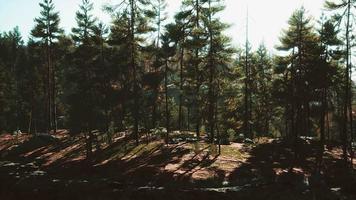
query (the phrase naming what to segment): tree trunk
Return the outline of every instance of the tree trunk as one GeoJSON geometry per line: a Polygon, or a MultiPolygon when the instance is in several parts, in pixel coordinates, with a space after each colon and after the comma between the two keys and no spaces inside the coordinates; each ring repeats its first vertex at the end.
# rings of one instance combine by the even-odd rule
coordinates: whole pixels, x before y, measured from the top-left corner
{"type": "Polygon", "coordinates": [[[134,95],[134,133],[135,141],[137,146],[139,145],[138,120],[139,105],[138,98],[138,90],[137,75],[135,56],[136,55],[135,48],[135,12],[134,5],[135,7],[135,2],[134,0],[130,0],[130,11],[131,9],[130,16],[130,30],[131,35],[130,39],[131,49],[131,56],[130,54],[131,60],[131,66],[133,71],[134,95]]]}
{"type": "Polygon", "coordinates": [[[180,86],[179,103],[179,110],[178,123],[178,127],[179,131],[181,131],[182,125],[182,121],[183,115],[182,111],[183,97],[183,67],[184,51],[183,47],[181,47],[180,58],[180,86]]]}
{"type": "Polygon", "coordinates": [[[348,161],[347,149],[348,145],[348,126],[347,128],[348,120],[348,110],[349,106],[350,90],[351,89],[350,84],[350,79],[349,75],[350,69],[349,63],[350,43],[349,36],[350,20],[350,16],[351,2],[352,1],[348,0],[347,13],[346,35],[346,53],[345,57],[346,61],[345,80],[345,95],[343,111],[344,118],[343,125],[342,137],[343,147],[343,158],[346,165],[347,165],[348,161]]]}
{"type": "Polygon", "coordinates": [[[168,98],[168,60],[166,60],[165,63],[165,104],[166,120],[166,129],[167,129],[165,141],[167,145],[169,143],[169,139],[170,125],[169,113],[168,98]]]}
{"type": "Polygon", "coordinates": [[[157,96],[158,92],[157,89],[154,89],[154,98],[153,102],[152,115],[152,122],[151,126],[152,128],[156,128],[157,120],[157,98],[158,94],[157,96]]]}
{"type": "MultiPolygon", "coordinates": [[[[218,113],[219,115],[218,110],[218,100],[216,100],[215,103],[215,110],[214,114],[215,118],[215,123],[217,134],[218,150],[218,155],[222,154],[221,153],[221,136],[219,128],[219,124],[218,124],[219,122],[218,113]]],[[[217,80],[218,84],[216,91],[216,94],[219,94],[219,80],[217,80]]]]}
{"type": "MultiPolygon", "coordinates": [[[[352,145],[353,139],[353,119],[353,99],[352,82],[352,70],[351,59],[351,55],[348,56],[350,56],[349,63],[349,88],[349,99],[348,97],[349,104],[349,110],[348,108],[349,113],[350,135],[350,145],[349,143],[350,149],[350,160],[351,166],[353,166],[352,162],[353,164],[354,153],[352,145]]],[[[349,47],[350,49],[350,55],[351,53],[351,47],[349,47]]]]}
{"type": "Polygon", "coordinates": [[[89,130],[85,136],[86,146],[86,157],[89,162],[91,161],[92,157],[92,150],[93,138],[93,134],[91,130],[89,130]]]}
{"type": "MultiPolygon", "coordinates": [[[[214,84],[215,69],[213,64],[212,57],[214,52],[213,43],[213,34],[211,28],[211,24],[208,28],[209,35],[210,47],[208,57],[209,55],[209,65],[208,63],[210,73],[209,80],[209,87],[208,96],[209,102],[209,113],[210,133],[210,139],[211,143],[214,143],[214,134],[215,120],[214,118],[215,114],[216,114],[214,110],[216,105],[215,104],[214,84]]],[[[212,22],[211,17],[211,1],[209,0],[209,24],[213,23],[212,22]]]]}
{"type": "Polygon", "coordinates": [[[322,103],[321,107],[320,120],[320,139],[319,154],[317,160],[317,173],[320,174],[323,160],[324,149],[325,141],[325,116],[327,108],[326,95],[326,88],[323,88],[322,91],[321,101],[322,103]]]}
{"type": "MultiPolygon", "coordinates": [[[[56,95],[56,80],[55,75],[56,77],[55,72],[55,65],[52,65],[52,102],[53,100],[52,106],[53,118],[52,116],[53,120],[53,126],[52,124],[54,131],[54,135],[57,131],[57,112],[56,95]]],[[[51,62],[52,64],[52,59],[51,62]]],[[[51,52],[50,54],[52,54],[51,52]]]]}
{"type": "Polygon", "coordinates": [[[190,131],[190,108],[191,110],[190,104],[187,109],[187,130],[190,131]]]}
{"type": "MultiPolygon", "coordinates": [[[[200,84],[199,61],[198,63],[199,55],[199,50],[197,47],[195,50],[195,64],[196,82],[196,117],[196,136],[199,140],[200,136],[200,126],[201,120],[200,107],[199,98],[200,84]]],[[[200,26],[199,23],[200,15],[199,0],[197,0],[195,1],[196,11],[196,28],[200,29],[199,28],[200,26]]],[[[199,40],[199,35],[198,38],[199,40]]]]}
{"type": "Polygon", "coordinates": [[[46,86],[47,94],[47,118],[48,116],[47,123],[47,132],[49,135],[52,128],[52,113],[51,104],[52,106],[51,99],[51,75],[50,58],[50,49],[48,41],[48,39],[47,38],[46,44],[46,48],[47,66],[47,88],[46,86]]]}
{"type": "Polygon", "coordinates": [[[28,128],[28,133],[31,134],[32,120],[32,111],[33,113],[32,109],[32,105],[31,108],[29,119],[28,128]]]}

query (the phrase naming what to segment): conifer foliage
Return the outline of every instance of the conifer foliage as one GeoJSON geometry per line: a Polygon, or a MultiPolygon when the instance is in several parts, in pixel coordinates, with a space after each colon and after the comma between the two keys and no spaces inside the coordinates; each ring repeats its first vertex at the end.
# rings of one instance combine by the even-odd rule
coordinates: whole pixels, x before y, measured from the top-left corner
{"type": "Polygon", "coordinates": [[[231,38],[225,34],[230,27],[220,17],[225,10],[224,0],[182,0],[180,9],[169,18],[166,11],[168,0],[128,0],[112,1],[113,4],[103,6],[104,11],[112,17],[108,24],[99,21],[94,14],[94,8],[100,6],[96,1],[82,0],[75,15],[76,24],[67,35],[61,28],[60,17],[52,0],[42,0],[39,5],[41,10],[28,40],[23,38],[18,28],[0,34],[0,131],[57,134],[57,129],[67,129],[72,137],[79,137],[84,142],[88,160],[92,162],[93,154],[99,152],[103,141],[110,146],[113,133],[121,133],[137,145],[153,138],[163,139],[168,144],[176,142],[176,134],[186,133],[195,137],[193,141],[205,141],[213,146],[241,140],[252,143],[254,138],[267,137],[284,137],[294,152],[294,160],[298,161],[302,156],[301,141],[304,136],[318,137],[318,151],[316,155],[316,171],[321,172],[325,144],[340,141],[343,148],[343,158],[348,165],[353,158],[354,127],[353,118],[353,96],[354,86],[352,78],[353,38],[355,0],[326,1],[325,6],[329,11],[317,21],[302,7],[293,12],[276,45],[276,54],[272,54],[264,44],[254,48],[247,40],[244,48],[233,47],[231,38]]]}

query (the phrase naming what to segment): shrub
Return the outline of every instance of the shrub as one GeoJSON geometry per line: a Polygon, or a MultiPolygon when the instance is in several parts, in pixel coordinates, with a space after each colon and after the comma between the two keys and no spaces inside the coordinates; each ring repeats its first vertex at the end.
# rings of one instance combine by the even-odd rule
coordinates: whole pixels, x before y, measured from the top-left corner
{"type": "Polygon", "coordinates": [[[236,132],[232,129],[228,129],[228,130],[223,132],[221,136],[221,144],[225,144],[226,145],[231,143],[229,142],[233,142],[235,139],[236,132]]]}

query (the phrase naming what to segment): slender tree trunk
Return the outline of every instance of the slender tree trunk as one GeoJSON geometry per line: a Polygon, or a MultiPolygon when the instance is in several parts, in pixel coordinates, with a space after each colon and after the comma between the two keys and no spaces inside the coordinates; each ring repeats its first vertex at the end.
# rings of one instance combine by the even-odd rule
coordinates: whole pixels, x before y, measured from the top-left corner
{"type": "MultiPolygon", "coordinates": [[[[51,37],[50,24],[50,20],[49,16],[50,16],[49,10],[47,10],[47,21],[46,28],[47,34],[46,39],[46,43],[47,69],[47,86],[48,110],[48,126],[47,130],[49,134],[52,129],[52,91],[53,93],[51,86],[52,82],[51,81],[52,72],[51,65],[51,37]]],[[[50,6],[50,2],[47,2],[47,7],[49,7],[50,6]]]]}
{"type": "Polygon", "coordinates": [[[166,128],[167,130],[166,137],[165,141],[167,145],[169,142],[170,123],[169,111],[168,98],[168,60],[166,60],[165,63],[165,105],[166,121],[166,128]]]}
{"type": "Polygon", "coordinates": [[[50,52],[48,40],[47,38],[46,44],[46,48],[47,66],[47,102],[47,114],[48,118],[47,125],[47,130],[48,134],[49,134],[52,128],[52,114],[51,92],[51,75],[50,58],[50,52]]]}
{"type": "Polygon", "coordinates": [[[297,155],[297,139],[298,139],[296,127],[296,87],[296,73],[295,66],[294,62],[295,48],[293,48],[292,53],[292,57],[293,57],[291,66],[291,70],[292,88],[291,111],[291,134],[293,138],[294,158],[296,160],[298,156],[297,155]]]}
{"type": "Polygon", "coordinates": [[[215,121],[214,117],[215,113],[214,108],[215,110],[215,101],[213,83],[214,76],[213,73],[214,70],[211,69],[211,71],[209,83],[210,87],[209,88],[209,115],[210,133],[210,142],[213,143],[214,141],[214,133],[215,121]]]}
{"type": "MultiPolygon", "coordinates": [[[[199,101],[200,85],[200,78],[199,61],[198,63],[199,55],[199,50],[197,47],[195,50],[195,64],[196,82],[196,122],[196,135],[199,140],[200,136],[200,126],[201,120],[200,105],[199,101]]],[[[196,11],[196,28],[200,29],[199,28],[200,26],[199,23],[200,15],[199,0],[197,0],[195,1],[196,11]]],[[[198,38],[199,40],[199,35],[198,38]]]]}
{"type": "Polygon", "coordinates": [[[210,47],[209,52],[209,61],[208,65],[210,73],[209,78],[209,89],[208,93],[209,103],[209,117],[210,129],[211,143],[214,143],[214,136],[215,118],[214,120],[215,113],[214,109],[215,107],[215,103],[214,84],[214,78],[215,72],[213,63],[212,59],[214,59],[212,57],[214,53],[213,38],[214,40],[213,34],[211,28],[212,19],[211,18],[211,0],[208,1],[209,7],[209,17],[208,15],[209,21],[209,25],[208,27],[210,47]]]}
{"type": "MultiPolygon", "coordinates": [[[[160,46],[161,34],[161,2],[162,1],[158,0],[158,5],[157,22],[157,34],[156,47],[158,50],[160,46]]],[[[154,91],[154,97],[152,113],[152,128],[156,128],[157,114],[157,104],[158,92],[158,88],[155,88],[154,91]]],[[[155,66],[154,69],[155,72],[157,72],[157,66],[155,66]]],[[[156,59],[158,59],[157,56],[156,59]]]]}
{"type": "Polygon", "coordinates": [[[87,155],[86,157],[89,162],[91,162],[92,158],[92,150],[93,138],[93,134],[91,130],[89,128],[86,132],[88,133],[86,135],[88,136],[85,136],[86,145],[87,155]]]}
{"type": "Polygon", "coordinates": [[[179,109],[178,124],[178,128],[180,132],[182,128],[183,115],[182,111],[183,99],[183,71],[184,53],[184,49],[181,45],[180,54],[180,86],[179,103],[179,109]]]}
{"type": "Polygon", "coordinates": [[[35,117],[34,122],[34,127],[35,125],[34,129],[34,133],[36,136],[37,132],[37,119],[35,117]]]}
{"type": "Polygon", "coordinates": [[[139,145],[139,141],[138,124],[138,114],[139,110],[138,93],[138,89],[137,74],[135,57],[136,53],[135,48],[135,6],[135,0],[130,0],[130,10],[131,10],[130,14],[131,14],[130,24],[131,38],[130,36],[131,53],[130,58],[131,56],[131,66],[133,71],[134,95],[134,114],[134,135],[136,143],[136,145],[139,145]]]}
{"type": "MultiPolygon", "coordinates": [[[[288,140],[292,139],[290,138],[291,134],[289,128],[289,118],[290,118],[289,114],[289,110],[291,110],[291,108],[289,108],[293,106],[288,106],[290,105],[289,104],[287,100],[284,106],[285,106],[284,112],[285,116],[285,135],[288,140]]],[[[285,73],[284,76],[285,82],[288,78],[288,73],[285,73]]],[[[293,68],[293,65],[292,66],[293,68]]]]}
{"type": "Polygon", "coordinates": [[[248,57],[249,59],[249,51],[248,46],[249,42],[248,33],[249,35],[248,28],[248,14],[247,12],[246,21],[246,32],[245,51],[245,92],[244,101],[245,106],[244,121],[244,126],[245,136],[251,138],[249,139],[253,139],[252,131],[251,130],[251,126],[250,122],[252,113],[251,110],[252,104],[250,95],[251,95],[250,75],[251,72],[249,68],[248,57]]]}
{"type": "Polygon", "coordinates": [[[28,133],[31,134],[32,122],[32,114],[33,110],[31,105],[31,109],[29,118],[28,129],[28,133]]]}
{"type": "Polygon", "coordinates": [[[199,140],[200,136],[200,131],[201,121],[201,117],[199,115],[200,115],[200,111],[199,110],[201,109],[197,108],[197,115],[199,116],[195,116],[197,117],[196,122],[196,136],[199,140]]]}
{"type": "MultiPolygon", "coordinates": [[[[328,141],[329,143],[331,139],[330,136],[330,126],[329,113],[330,112],[326,111],[326,118],[327,132],[328,141]]],[[[326,103],[328,102],[327,100],[326,103]]]]}
{"type": "Polygon", "coordinates": [[[191,109],[190,104],[187,109],[187,130],[190,131],[190,111],[191,109]]]}
{"type": "Polygon", "coordinates": [[[326,88],[323,88],[322,91],[321,101],[322,105],[321,104],[320,122],[320,143],[318,160],[317,167],[317,173],[320,173],[321,171],[321,167],[323,160],[324,149],[325,141],[325,116],[327,108],[326,95],[326,88]]]}
{"type": "Polygon", "coordinates": [[[251,74],[252,76],[251,72],[251,68],[250,67],[249,76],[249,95],[248,93],[249,99],[249,107],[248,112],[249,110],[248,117],[249,121],[248,122],[248,131],[251,138],[252,139],[254,139],[255,136],[253,132],[253,129],[252,116],[253,118],[252,109],[253,104],[252,99],[252,85],[251,74]]]}
{"type": "Polygon", "coordinates": [[[244,115],[244,126],[245,136],[247,137],[251,137],[250,133],[249,132],[249,101],[248,103],[249,97],[248,98],[249,89],[248,85],[249,81],[248,64],[248,51],[247,47],[248,43],[246,41],[246,47],[245,45],[246,50],[245,61],[245,86],[244,103],[245,108],[244,115]]]}
{"type": "MultiPolygon", "coordinates": [[[[52,126],[54,131],[54,135],[57,131],[57,112],[56,95],[56,77],[55,66],[53,63],[52,54],[52,50],[50,47],[50,61],[52,69],[52,110],[53,118],[52,116],[53,121],[53,125],[52,126]]],[[[50,39],[50,46],[52,46],[52,42],[50,39]]]]}
{"type": "MultiPolygon", "coordinates": [[[[216,128],[217,133],[218,151],[218,155],[222,154],[221,153],[221,135],[219,129],[219,115],[218,117],[219,112],[218,107],[219,109],[218,104],[218,100],[216,97],[215,104],[215,114],[214,112],[215,116],[215,124],[214,124],[216,128]]],[[[218,82],[216,89],[217,87],[216,92],[217,96],[219,93],[219,82],[220,82],[218,78],[217,82],[218,82]]]]}
{"type": "Polygon", "coordinates": [[[352,162],[353,164],[354,153],[352,145],[353,139],[353,133],[354,135],[353,126],[353,98],[352,81],[352,73],[351,56],[351,52],[352,52],[350,44],[349,45],[349,65],[348,63],[349,69],[349,91],[350,91],[348,100],[349,102],[349,117],[350,123],[349,121],[350,127],[350,145],[349,143],[350,149],[350,161],[352,168],[353,166],[352,162]]]}
{"type": "Polygon", "coordinates": [[[158,94],[157,96],[158,92],[157,89],[154,89],[154,98],[153,102],[152,115],[152,122],[151,126],[152,128],[156,128],[157,120],[157,98],[158,94]]]}
{"type": "Polygon", "coordinates": [[[310,102],[306,101],[304,106],[305,108],[305,115],[304,113],[305,119],[305,127],[304,134],[305,132],[307,136],[311,136],[309,124],[310,113],[310,109],[308,108],[310,108],[309,103],[310,102]]]}
{"type": "Polygon", "coordinates": [[[350,69],[349,63],[350,43],[349,36],[350,20],[350,16],[351,2],[352,1],[348,0],[347,13],[346,35],[346,58],[345,83],[345,95],[343,111],[344,118],[343,125],[342,137],[343,147],[343,158],[346,165],[348,162],[347,148],[348,146],[348,126],[347,128],[348,120],[348,112],[350,93],[350,79],[349,75],[350,69]]]}

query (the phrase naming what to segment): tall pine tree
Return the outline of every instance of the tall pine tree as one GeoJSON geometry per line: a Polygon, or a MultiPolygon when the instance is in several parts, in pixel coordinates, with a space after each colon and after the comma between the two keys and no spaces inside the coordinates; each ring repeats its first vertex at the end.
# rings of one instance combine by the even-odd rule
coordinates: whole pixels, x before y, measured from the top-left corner
{"type": "Polygon", "coordinates": [[[40,11],[41,16],[35,19],[36,24],[31,33],[32,37],[35,39],[39,39],[39,41],[45,51],[44,57],[42,62],[47,69],[46,77],[47,81],[46,86],[46,90],[47,100],[46,104],[47,116],[47,130],[48,132],[53,129],[56,133],[57,126],[56,105],[56,71],[53,58],[54,50],[53,46],[57,41],[63,31],[59,27],[60,20],[59,13],[55,11],[55,7],[52,0],[43,0],[43,2],[39,4],[42,10],[40,11]]]}

